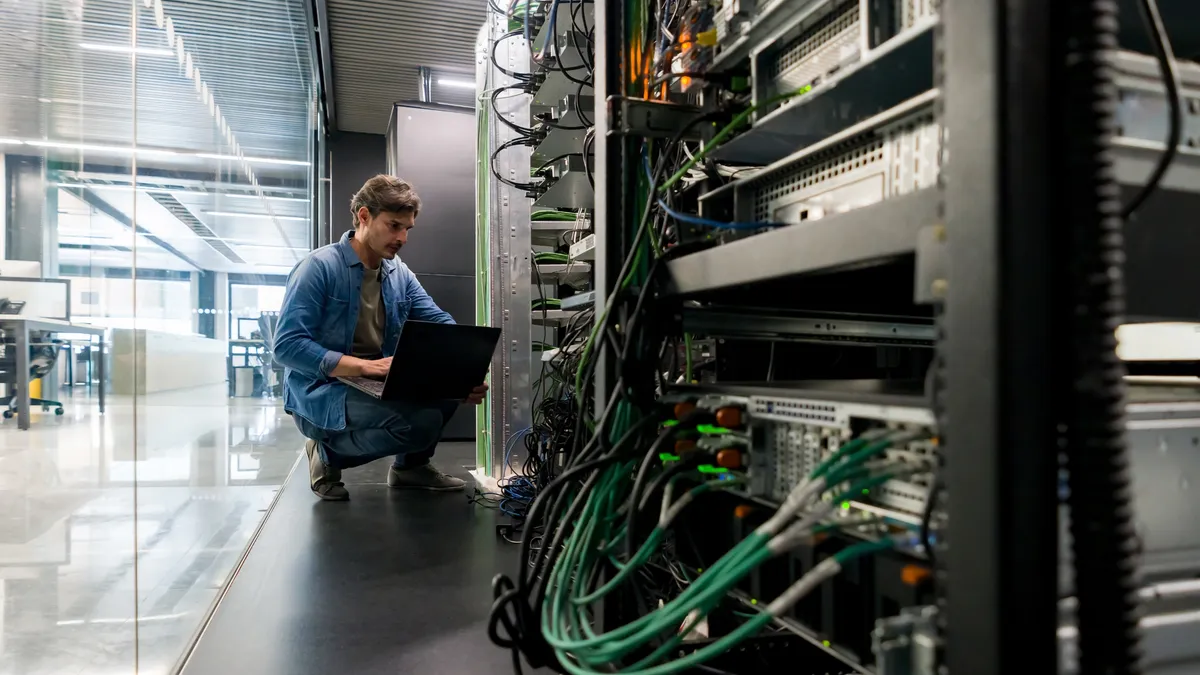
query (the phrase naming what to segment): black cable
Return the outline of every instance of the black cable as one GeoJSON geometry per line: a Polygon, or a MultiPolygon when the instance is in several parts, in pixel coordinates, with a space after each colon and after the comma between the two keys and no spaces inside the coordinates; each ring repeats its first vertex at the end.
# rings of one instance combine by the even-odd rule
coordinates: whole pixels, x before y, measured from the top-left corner
{"type": "Polygon", "coordinates": [[[594,155],[595,136],[594,132],[588,134],[585,138],[583,144],[583,153],[585,157],[584,167],[585,175],[590,185],[594,188],[595,184],[591,163],[586,161],[586,157],[594,155]]]}
{"type": "Polygon", "coordinates": [[[494,163],[500,152],[506,149],[520,145],[530,146],[532,141],[528,138],[515,138],[500,144],[492,154],[489,160],[489,167],[494,177],[499,181],[505,184],[520,190],[535,190],[541,187],[542,183],[518,183],[510,180],[502,176],[496,169],[494,163]]]}
{"type": "Polygon", "coordinates": [[[1127,220],[1137,211],[1158,187],[1176,156],[1182,135],[1183,119],[1183,112],[1179,94],[1179,81],[1173,52],[1169,37],[1162,20],[1156,0],[1140,0],[1139,9],[1151,38],[1165,88],[1169,110],[1169,129],[1165,149],[1158,161],[1152,174],[1131,201],[1122,208],[1121,217],[1127,220]]]}
{"type": "MultiPolygon", "coordinates": [[[[561,72],[566,78],[572,82],[579,84],[590,84],[591,72],[586,79],[580,79],[573,76],[570,72],[587,68],[586,63],[567,68],[562,65],[561,52],[559,41],[558,31],[556,29],[552,38],[555,54],[553,58],[555,68],[561,72]]],[[[582,58],[583,49],[577,49],[582,58]]]]}
{"type": "Polygon", "coordinates": [[[518,90],[527,95],[531,93],[522,85],[508,85],[494,89],[490,96],[491,108],[496,113],[495,117],[512,130],[524,137],[531,137],[535,135],[535,130],[518,125],[511,121],[503,114],[497,110],[496,102],[500,93],[507,90],[518,90]]]}
{"type": "Polygon", "coordinates": [[[508,12],[497,5],[494,0],[488,0],[488,4],[491,10],[501,16],[508,17],[508,12]]]}
{"type": "Polygon", "coordinates": [[[568,153],[563,153],[545,161],[534,170],[534,174],[539,174],[548,167],[558,161],[566,158],[576,156],[583,157],[584,155],[580,152],[566,152],[568,153]]]}
{"type": "Polygon", "coordinates": [[[506,69],[499,64],[496,57],[496,50],[499,43],[506,39],[524,34],[521,29],[508,32],[502,35],[493,42],[490,49],[490,58],[495,68],[500,72],[512,78],[526,82],[532,79],[532,73],[517,73],[506,69]]]}

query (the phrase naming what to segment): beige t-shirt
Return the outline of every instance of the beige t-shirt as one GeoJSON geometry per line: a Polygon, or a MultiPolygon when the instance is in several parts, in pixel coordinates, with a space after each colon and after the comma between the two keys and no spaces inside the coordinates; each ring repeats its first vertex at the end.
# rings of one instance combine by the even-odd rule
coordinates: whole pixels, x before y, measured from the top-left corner
{"type": "Polygon", "coordinates": [[[352,343],[352,356],[360,358],[372,359],[382,357],[382,343],[385,327],[385,316],[381,292],[380,269],[369,269],[364,267],[358,316],[352,343]]]}

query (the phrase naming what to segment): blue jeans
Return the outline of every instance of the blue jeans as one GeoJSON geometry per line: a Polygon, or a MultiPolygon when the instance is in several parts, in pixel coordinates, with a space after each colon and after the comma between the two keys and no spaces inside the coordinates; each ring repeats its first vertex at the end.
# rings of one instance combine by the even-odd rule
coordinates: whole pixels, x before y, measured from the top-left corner
{"type": "Polygon", "coordinates": [[[303,436],[317,441],[324,462],[332,468],[345,469],[356,467],[389,456],[396,456],[392,466],[399,469],[413,468],[429,463],[444,427],[459,405],[457,401],[436,402],[424,405],[401,402],[382,402],[351,387],[346,388],[346,428],[338,431],[321,429],[299,415],[293,416],[303,436]]]}

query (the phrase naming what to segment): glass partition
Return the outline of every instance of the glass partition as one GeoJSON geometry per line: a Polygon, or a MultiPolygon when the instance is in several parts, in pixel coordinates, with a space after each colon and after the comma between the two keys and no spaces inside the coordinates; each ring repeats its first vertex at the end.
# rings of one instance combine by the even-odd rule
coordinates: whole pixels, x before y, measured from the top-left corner
{"type": "Polygon", "coordinates": [[[313,243],[314,181],[321,171],[315,67],[305,1],[159,0],[24,0],[4,4],[0,15],[0,339],[0,673],[166,673],[175,671],[303,449],[303,439],[281,407],[281,369],[271,358],[270,342],[286,276],[313,243]]]}

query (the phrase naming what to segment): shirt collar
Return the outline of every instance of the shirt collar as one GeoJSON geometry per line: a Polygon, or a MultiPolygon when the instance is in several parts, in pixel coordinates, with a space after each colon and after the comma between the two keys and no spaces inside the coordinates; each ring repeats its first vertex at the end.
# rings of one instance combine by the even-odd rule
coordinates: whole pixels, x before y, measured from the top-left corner
{"type": "MultiPolygon", "coordinates": [[[[353,236],[353,229],[343,234],[340,240],[336,246],[342,258],[344,264],[348,267],[363,266],[363,264],[349,242],[353,236]]],[[[388,275],[394,270],[397,264],[396,260],[389,260],[385,259],[381,261],[380,271],[381,275],[388,275]]]]}

